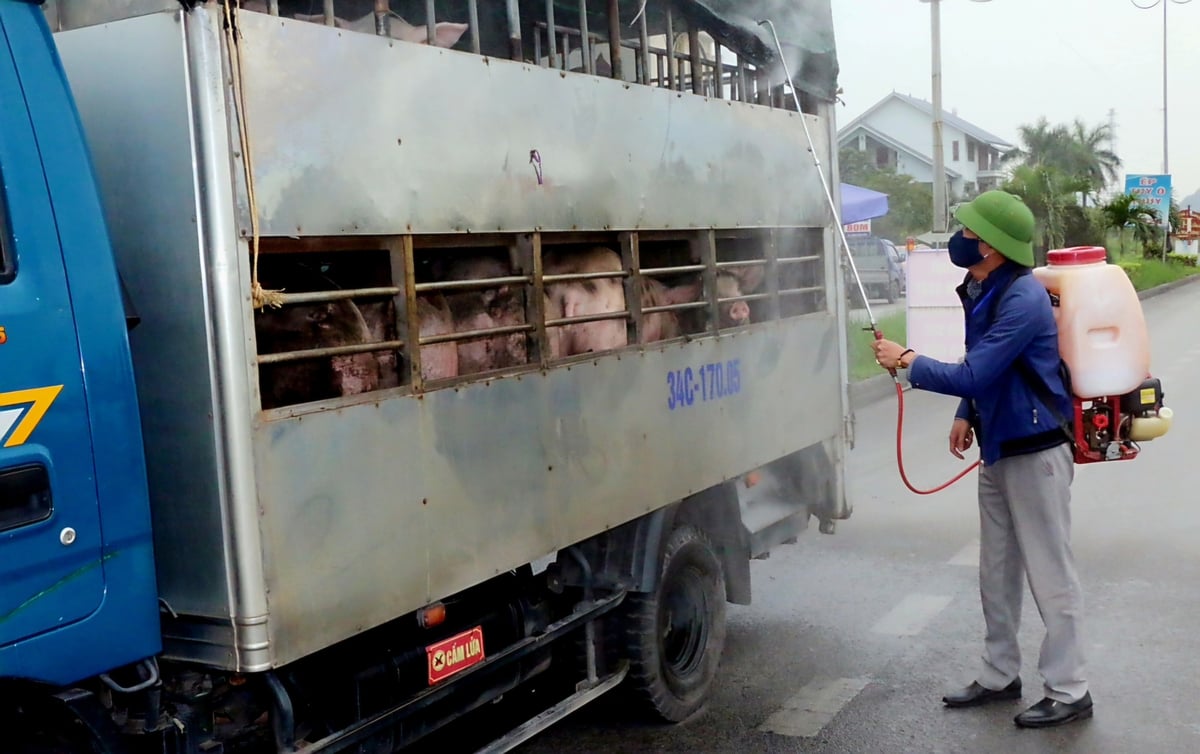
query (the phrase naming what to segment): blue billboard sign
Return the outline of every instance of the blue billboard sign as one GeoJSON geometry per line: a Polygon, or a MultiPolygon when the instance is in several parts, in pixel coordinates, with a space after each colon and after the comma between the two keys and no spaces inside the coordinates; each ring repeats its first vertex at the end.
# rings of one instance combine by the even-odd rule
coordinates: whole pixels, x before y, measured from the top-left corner
{"type": "Polygon", "coordinates": [[[1169,222],[1169,215],[1171,196],[1171,176],[1158,174],[1127,174],[1126,179],[1126,192],[1134,195],[1146,206],[1155,212],[1159,225],[1166,226],[1169,222]]]}

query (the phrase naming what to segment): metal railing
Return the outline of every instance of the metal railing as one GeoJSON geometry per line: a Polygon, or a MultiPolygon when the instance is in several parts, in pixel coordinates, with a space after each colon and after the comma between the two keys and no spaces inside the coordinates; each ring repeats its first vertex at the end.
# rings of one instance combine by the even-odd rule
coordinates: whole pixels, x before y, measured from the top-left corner
{"type": "MultiPolygon", "coordinates": [[[[651,342],[644,337],[647,316],[707,311],[699,330],[688,331],[681,320],[679,338],[713,335],[732,329],[720,317],[722,308],[740,301],[760,306],[758,316],[751,317],[750,326],[781,317],[781,301],[806,294],[824,293],[823,254],[778,256],[772,233],[762,232],[734,258],[728,258],[715,232],[687,232],[667,240],[661,231],[654,231],[648,244],[654,246],[651,256],[660,256],[659,243],[688,244],[692,263],[641,267],[642,250],[638,232],[619,233],[615,245],[622,261],[620,270],[544,274],[541,233],[530,234],[526,243],[513,240],[509,251],[525,248],[524,264],[514,266],[518,273],[470,280],[415,281],[418,257],[444,248],[446,240],[429,249],[416,249],[412,235],[384,243],[393,254],[392,275],[401,277],[400,284],[283,294],[282,307],[342,301],[358,304],[390,298],[396,303],[396,320],[387,324],[400,336],[347,345],[313,347],[258,355],[258,364],[265,365],[360,354],[396,353],[400,386],[419,392],[427,388],[421,369],[421,347],[449,344],[459,345],[482,339],[519,335],[526,337],[526,359],[523,365],[430,381],[428,387],[442,387],[514,370],[540,369],[581,358],[596,358],[596,353],[551,355],[546,331],[565,326],[615,320],[627,322],[629,348],[643,347],[651,342]],[[421,336],[417,301],[422,296],[463,294],[488,290],[499,291],[507,286],[509,294],[523,299],[524,322],[421,336]],[[547,314],[542,297],[556,285],[620,279],[625,291],[625,308],[568,317],[547,314]],[[697,300],[652,304],[643,298],[643,280],[689,277],[702,279],[697,300]],[[761,272],[761,284],[755,289],[732,296],[719,295],[716,283],[720,275],[738,275],[755,269],[761,272]],[[803,275],[805,285],[780,287],[786,269],[802,265],[816,266],[803,275]]],[[[823,297],[814,297],[813,303],[787,307],[791,316],[819,311],[825,305],[823,297]]],[[[272,253],[286,253],[288,240],[274,244],[272,253]]],[[[306,252],[311,252],[314,239],[304,240],[306,252]]],[[[341,249],[340,241],[330,245],[341,249]]]]}
{"type": "MultiPolygon", "coordinates": [[[[532,20],[532,57],[527,59],[525,41],[522,37],[522,15],[519,0],[504,0],[508,58],[567,71],[597,75],[598,50],[607,47],[610,69],[605,75],[632,83],[780,109],[795,110],[791,98],[785,97],[782,82],[771,83],[766,71],[749,64],[732,50],[712,41],[712,59],[705,55],[701,41],[702,29],[676,17],[668,0],[650,0],[637,18],[633,35],[624,38],[635,19],[621,19],[618,0],[606,0],[607,29],[602,32],[588,29],[588,0],[578,0],[580,27],[568,27],[556,21],[555,0],[546,0],[540,17],[532,20]],[[665,21],[665,46],[652,45],[647,18],[651,12],[658,13],[659,6],[665,21]],[[631,76],[625,76],[623,49],[633,52],[634,69],[631,76]],[[580,66],[568,67],[572,53],[580,52],[580,66]],[[687,39],[687,50],[675,50],[677,40],[687,39]]],[[[374,0],[374,34],[391,36],[394,23],[406,23],[390,10],[387,0],[374,0]]],[[[482,54],[478,0],[467,0],[467,22],[471,52],[482,54]]],[[[425,0],[426,42],[432,46],[436,42],[438,18],[435,0],[425,0]]],[[[243,9],[280,16],[279,0],[243,0],[243,9]]],[[[323,0],[320,18],[325,25],[336,26],[338,18],[335,0],[323,0]]]]}

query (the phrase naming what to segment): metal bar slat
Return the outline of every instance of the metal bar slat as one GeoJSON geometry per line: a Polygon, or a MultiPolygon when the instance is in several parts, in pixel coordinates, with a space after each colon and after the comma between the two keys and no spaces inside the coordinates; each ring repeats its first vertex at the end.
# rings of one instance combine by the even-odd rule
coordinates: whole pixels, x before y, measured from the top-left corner
{"type": "Polygon", "coordinates": [[[778,258],[778,239],[776,230],[771,230],[768,234],[764,254],[766,262],[765,280],[767,293],[770,297],[769,316],[770,320],[778,320],[781,316],[780,302],[778,293],[780,284],[778,258]]]}
{"type": "Polygon", "coordinates": [[[701,301],[697,302],[690,302],[649,307],[642,308],[643,315],[666,312],[687,310],[705,308],[710,305],[708,301],[701,301]]]}
{"type": "MultiPolygon", "coordinates": [[[[408,331],[410,306],[415,312],[417,305],[416,300],[407,298],[403,284],[406,276],[403,238],[390,238],[385,246],[388,253],[390,279],[394,283],[400,283],[395,287],[396,293],[392,298],[394,309],[393,315],[395,318],[393,323],[399,336],[407,338],[408,343],[415,342],[408,331]]],[[[411,355],[407,347],[397,353],[397,376],[402,384],[408,384],[411,372],[411,355]]]]}
{"type": "Polygon", "coordinates": [[[545,275],[543,279],[543,283],[549,283],[570,282],[603,279],[623,278],[628,274],[622,269],[621,271],[608,271],[584,273],[566,273],[554,275],[545,275]]]}
{"type": "Polygon", "coordinates": [[[673,13],[671,3],[667,2],[665,10],[666,20],[666,32],[667,38],[666,42],[667,56],[667,72],[669,83],[668,88],[672,90],[676,90],[676,63],[674,52],[674,43],[675,39],[673,13]]]}
{"type": "Polygon", "coordinates": [[[746,294],[738,296],[725,298],[718,298],[718,303],[721,304],[745,301],[750,301],[765,300],[771,297],[769,293],[757,293],[755,294],[746,294]]]}
{"type": "Polygon", "coordinates": [[[806,255],[808,256],[792,257],[779,257],[776,262],[781,265],[787,264],[808,263],[816,261],[820,261],[823,259],[821,255],[806,255]]]}
{"type": "Polygon", "coordinates": [[[554,0],[546,0],[545,8],[547,37],[548,41],[549,67],[554,68],[558,67],[557,58],[557,53],[554,0]]]}
{"type": "Polygon", "coordinates": [[[546,327],[554,327],[573,324],[582,324],[592,322],[620,319],[627,319],[631,316],[629,310],[625,310],[617,312],[607,312],[568,318],[559,318],[547,320],[546,327]]]}
{"type": "Polygon", "coordinates": [[[715,61],[713,70],[715,90],[715,98],[720,99],[725,99],[724,88],[724,76],[725,72],[722,60],[722,47],[718,42],[715,46],[715,61]]]}
{"type": "Polygon", "coordinates": [[[649,85],[651,76],[650,71],[649,46],[649,41],[647,15],[646,9],[643,9],[640,16],[639,23],[639,33],[640,47],[639,56],[641,63],[643,74],[641,83],[645,85],[649,85]]]}
{"type": "Polygon", "coordinates": [[[789,296],[796,295],[819,292],[823,292],[825,290],[824,286],[812,286],[808,287],[784,289],[779,291],[780,296],[789,296]]]}
{"type": "Polygon", "coordinates": [[[588,30],[587,9],[587,4],[586,0],[580,0],[579,5],[580,11],[580,35],[582,55],[582,70],[589,74],[594,74],[594,68],[591,53],[591,47],[588,30]]]}
{"type": "Polygon", "coordinates": [[[643,276],[652,277],[698,272],[702,272],[708,268],[703,264],[690,265],[673,267],[649,268],[645,268],[640,271],[643,276]]]}
{"type": "Polygon", "coordinates": [[[522,61],[523,55],[520,22],[519,0],[507,0],[506,6],[507,8],[510,54],[510,59],[516,61],[522,61]]]}
{"type": "Polygon", "coordinates": [[[336,18],[334,6],[334,0],[323,0],[323,12],[325,25],[330,26],[336,26],[336,18]]]}
{"type": "Polygon", "coordinates": [[[760,267],[766,265],[766,259],[755,259],[751,260],[741,260],[717,262],[716,266],[718,270],[760,267]]]}
{"type": "Polygon", "coordinates": [[[374,6],[375,34],[379,36],[389,37],[391,24],[389,0],[375,0],[374,6]]]}
{"type": "Polygon", "coordinates": [[[534,331],[534,326],[527,324],[465,331],[419,338],[419,342],[421,346],[453,342],[469,341],[487,337],[494,337],[511,334],[528,333],[534,331]]]}
{"type": "Polygon", "coordinates": [[[628,342],[634,344],[642,342],[644,327],[641,298],[642,284],[643,280],[640,275],[640,249],[639,236],[635,231],[621,234],[620,240],[622,265],[628,273],[623,285],[627,307],[630,313],[628,332],[628,342]]]}
{"type": "Polygon", "coordinates": [[[349,289],[330,291],[318,291],[288,294],[282,294],[282,304],[287,305],[326,302],[361,298],[387,296],[394,296],[400,293],[402,289],[397,286],[354,289],[349,289]]]}
{"type": "Polygon", "coordinates": [[[481,54],[481,43],[480,39],[477,0],[468,0],[468,22],[471,35],[471,44],[472,52],[477,55],[481,54]]]}
{"type": "Polygon", "coordinates": [[[623,64],[621,50],[619,0],[609,0],[608,8],[609,43],[611,63],[611,77],[623,81],[623,64]]]}
{"type": "Polygon", "coordinates": [[[688,22],[688,31],[691,83],[692,94],[703,95],[704,76],[699,34],[699,28],[693,23],[688,22]]]}
{"type": "Polygon", "coordinates": [[[415,288],[417,293],[428,292],[461,291],[483,289],[505,285],[523,285],[531,281],[528,276],[507,276],[505,277],[456,281],[445,281],[416,284],[415,288]]]}
{"type": "Polygon", "coordinates": [[[259,355],[257,359],[259,364],[272,364],[343,355],[351,355],[378,351],[400,349],[404,347],[404,341],[398,340],[386,341],[313,349],[307,349],[259,355]]]}
{"type": "Polygon", "coordinates": [[[545,295],[541,236],[540,232],[534,232],[528,243],[528,254],[532,272],[532,295],[529,299],[527,309],[527,320],[534,323],[534,339],[538,363],[545,369],[551,357],[548,334],[545,322],[547,316],[545,295]]]}
{"type": "Polygon", "coordinates": [[[702,233],[699,239],[701,246],[701,256],[706,268],[703,274],[705,289],[708,293],[708,299],[710,306],[710,331],[717,332],[720,327],[720,311],[718,302],[717,279],[717,271],[716,264],[717,260],[716,239],[715,231],[710,230],[702,233]]]}
{"type": "Polygon", "coordinates": [[[268,5],[268,14],[272,16],[278,16],[279,14],[278,0],[268,0],[267,7],[268,5]]]}
{"type": "Polygon", "coordinates": [[[427,42],[430,47],[434,47],[436,43],[436,15],[435,0],[426,0],[425,4],[426,14],[427,42]]]}
{"type": "Polygon", "coordinates": [[[410,370],[409,379],[415,391],[423,391],[424,381],[422,374],[422,357],[420,344],[419,302],[416,287],[414,242],[412,235],[405,235],[402,240],[401,252],[402,256],[404,295],[405,300],[406,328],[409,342],[417,346],[405,349],[410,370]]]}

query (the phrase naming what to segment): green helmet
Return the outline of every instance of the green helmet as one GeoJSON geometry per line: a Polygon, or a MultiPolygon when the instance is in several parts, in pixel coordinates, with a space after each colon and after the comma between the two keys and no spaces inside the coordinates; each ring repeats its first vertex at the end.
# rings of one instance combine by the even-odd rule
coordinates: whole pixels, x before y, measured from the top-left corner
{"type": "Polygon", "coordinates": [[[1032,243],[1035,227],[1035,219],[1031,211],[1018,196],[999,190],[991,190],[980,195],[970,202],[959,207],[955,212],[955,218],[985,242],[1010,260],[1026,267],[1033,267],[1035,263],[1032,243]]]}

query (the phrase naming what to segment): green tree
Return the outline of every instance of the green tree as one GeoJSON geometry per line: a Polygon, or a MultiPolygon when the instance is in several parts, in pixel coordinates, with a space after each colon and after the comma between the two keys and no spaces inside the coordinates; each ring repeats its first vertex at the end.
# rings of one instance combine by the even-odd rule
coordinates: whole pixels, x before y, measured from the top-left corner
{"type": "Polygon", "coordinates": [[[839,169],[841,181],[884,193],[888,195],[889,210],[886,216],[872,220],[875,235],[895,240],[899,240],[928,231],[932,225],[932,188],[926,184],[919,183],[909,176],[897,173],[894,168],[880,168],[874,165],[868,153],[849,148],[839,150],[839,169]]]}

